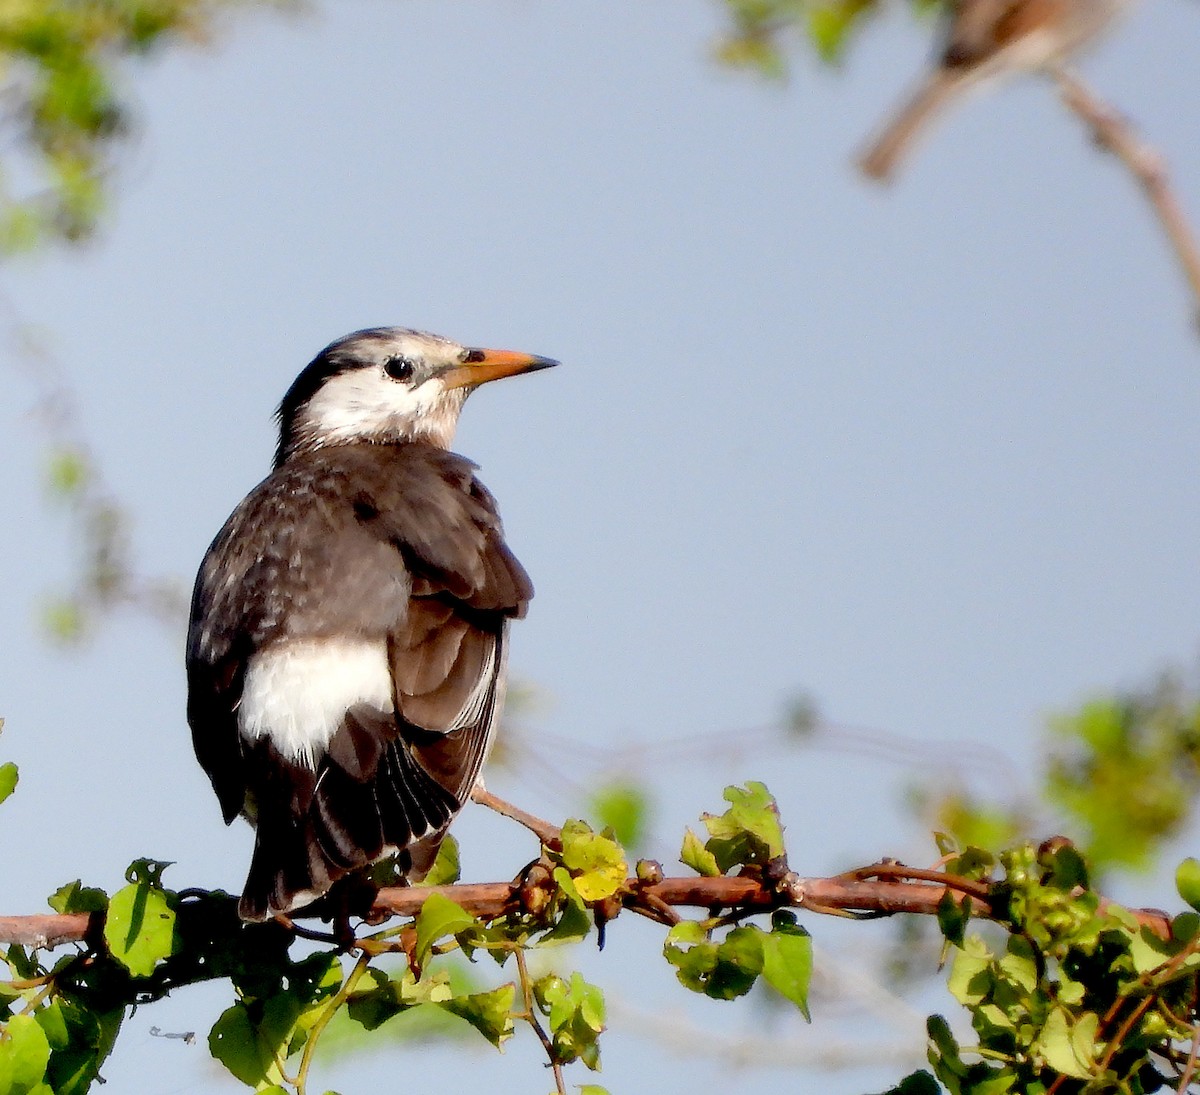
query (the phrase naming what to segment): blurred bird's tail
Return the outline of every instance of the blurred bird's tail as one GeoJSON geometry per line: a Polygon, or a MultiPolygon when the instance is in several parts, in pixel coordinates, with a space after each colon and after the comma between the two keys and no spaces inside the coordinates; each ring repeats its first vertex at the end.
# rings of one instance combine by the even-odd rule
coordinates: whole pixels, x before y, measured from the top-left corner
{"type": "Polygon", "coordinates": [[[908,101],[887,123],[884,128],[858,160],[859,169],[868,177],[880,182],[890,182],[902,162],[911,152],[932,121],[952,99],[962,84],[963,78],[960,74],[940,71],[924,81],[908,101]]]}

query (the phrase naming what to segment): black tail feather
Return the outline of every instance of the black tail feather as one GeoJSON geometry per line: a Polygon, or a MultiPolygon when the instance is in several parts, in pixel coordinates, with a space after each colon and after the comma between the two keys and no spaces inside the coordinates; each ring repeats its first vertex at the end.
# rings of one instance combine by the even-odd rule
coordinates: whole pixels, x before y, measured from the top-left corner
{"type": "Polygon", "coordinates": [[[342,877],[399,851],[405,875],[420,879],[429,869],[448,826],[464,804],[425,771],[402,739],[391,737],[369,762],[371,750],[362,746],[363,718],[354,721],[352,748],[331,749],[322,759],[314,781],[312,770],[285,760],[268,745],[267,765],[276,777],[267,781],[260,796],[255,848],[239,909],[243,919],[259,921],[315,901],[342,877]],[[332,759],[353,757],[348,771],[332,759]],[[278,778],[285,771],[291,779],[278,778]]]}

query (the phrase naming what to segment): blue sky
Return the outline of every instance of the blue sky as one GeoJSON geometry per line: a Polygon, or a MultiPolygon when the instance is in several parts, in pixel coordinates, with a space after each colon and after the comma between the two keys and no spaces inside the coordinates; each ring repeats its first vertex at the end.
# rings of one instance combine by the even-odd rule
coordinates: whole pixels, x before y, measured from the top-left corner
{"type": "MultiPolygon", "coordinates": [[[[273,408],[298,369],[330,339],[362,326],[394,323],[561,358],[563,368],[483,390],[468,405],[456,448],[479,462],[538,595],[513,637],[512,672],[540,696],[520,720],[528,733],[610,745],[657,786],[656,854],[672,859],[682,830],[734,780],[764,778],[780,799],[796,869],[821,874],[886,854],[931,859],[926,836],[902,814],[903,786],[931,773],[827,750],[733,752],[712,766],[639,757],[642,744],[770,726],[796,692],[809,692],[829,719],[962,749],[992,748],[1019,777],[1032,769],[1042,719],[1100,689],[1141,683],[1169,664],[1192,666],[1196,656],[1200,351],[1181,278],[1129,178],[1097,152],[1036,80],[979,97],[944,123],[893,190],[878,191],[852,173],[850,157],[920,68],[928,40],[898,13],[871,29],[840,70],[801,59],[783,87],[717,68],[708,54],[721,14],[702,0],[590,5],[362,1],[230,20],[211,50],[165,57],[129,73],[141,124],[118,169],[115,212],[98,242],[77,253],[9,264],[3,294],[61,362],[95,458],[133,517],[139,567],[188,583],[212,534],[270,464],[273,408]]],[[[135,855],[174,860],[172,884],[239,887],[250,847],[244,827],[226,830],[190,748],[183,712],[182,636],[131,614],[106,623],[89,649],[64,656],[38,637],[38,606],[72,573],[66,518],[45,503],[34,388],[15,366],[6,374],[0,439],[9,527],[0,544],[3,753],[22,764],[22,789],[4,810],[9,845],[37,851],[8,869],[5,912],[31,911],[70,877],[114,888],[135,855]]],[[[1188,207],[1200,211],[1194,72],[1200,25],[1185,3],[1152,0],[1083,66],[1168,157],[1188,207]]],[[[199,991],[140,1016],[107,1072],[117,1092],[229,1090],[199,1047],[150,1038],[148,1026],[206,1031],[225,997],[199,991]]],[[[679,999],[650,929],[619,924],[609,951],[579,958],[617,1000],[724,1034],[761,1027],[759,1013],[679,999]]],[[[413,1090],[460,1066],[495,1092],[535,1090],[542,1077],[530,1045],[498,1057],[457,1048],[338,1066],[327,1081],[352,1094],[412,1069],[413,1090]]],[[[602,1079],[614,1091],[688,1091],[728,1063],[687,1063],[637,1035],[638,1019],[615,1023],[602,1079]]],[[[523,840],[469,811],[459,828],[471,878],[508,878],[530,857],[523,840]]],[[[494,787],[553,817],[580,807],[577,793],[539,770],[523,779],[498,775],[494,787]]],[[[812,1028],[780,1022],[781,1045],[803,1048],[861,1034],[862,1013],[821,1018],[812,1028]]],[[[884,939],[887,929],[842,930],[810,924],[835,963],[884,939]]],[[[811,1090],[860,1092],[869,1079],[813,1078],[811,1090]]],[[[593,771],[549,756],[577,780],[593,771]]]]}

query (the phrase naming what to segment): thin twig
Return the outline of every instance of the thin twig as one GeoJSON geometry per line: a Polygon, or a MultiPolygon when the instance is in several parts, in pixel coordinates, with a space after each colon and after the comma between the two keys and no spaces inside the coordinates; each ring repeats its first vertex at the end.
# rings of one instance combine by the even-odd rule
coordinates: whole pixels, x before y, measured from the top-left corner
{"type": "Polygon", "coordinates": [[[1200,1051],[1200,1027],[1193,1027],[1193,1034],[1190,1052],[1183,1072],[1176,1090],[1177,1095],[1184,1095],[1196,1070],[1198,1055],[1200,1051]]]}
{"type": "Polygon", "coordinates": [[[1173,249],[1196,302],[1196,320],[1200,323],[1200,253],[1181,204],[1170,185],[1164,157],[1137,137],[1128,121],[1097,96],[1072,73],[1064,69],[1055,73],[1064,103],[1089,126],[1099,147],[1114,154],[1124,163],[1140,186],[1154,210],[1173,249]]]}
{"type": "Polygon", "coordinates": [[[561,829],[557,826],[525,811],[488,791],[479,783],[471,793],[471,800],[488,808],[503,816],[515,821],[531,831],[547,847],[561,846],[561,829]]]}
{"type": "Polygon", "coordinates": [[[371,955],[365,953],[360,956],[352,971],[336,994],[330,999],[329,1003],[310,1030],[303,1052],[295,1083],[297,1095],[305,1095],[307,1077],[316,1045],[325,1028],[353,991],[357,984],[368,968],[371,960],[371,955]]]}
{"type": "Polygon", "coordinates": [[[521,1017],[532,1027],[540,1041],[547,1056],[549,1064],[555,1079],[558,1095],[566,1095],[565,1081],[561,1064],[552,1041],[538,1019],[535,1011],[531,984],[524,952],[520,946],[513,950],[518,972],[525,1012],[521,1017]]]}

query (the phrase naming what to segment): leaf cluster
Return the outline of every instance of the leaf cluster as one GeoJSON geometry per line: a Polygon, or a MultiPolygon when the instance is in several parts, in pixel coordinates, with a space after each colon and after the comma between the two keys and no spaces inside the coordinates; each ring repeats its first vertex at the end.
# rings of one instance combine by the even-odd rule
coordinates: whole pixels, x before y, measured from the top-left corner
{"type": "Polygon", "coordinates": [[[219,10],[238,0],[74,0],[70,3],[48,3],[43,0],[9,0],[0,7],[0,71],[11,125],[17,128],[21,144],[0,167],[0,250],[22,250],[50,240],[78,241],[90,235],[101,211],[111,148],[130,128],[129,110],[120,85],[120,63],[172,44],[205,40],[219,10]]]}
{"type": "MultiPolygon", "coordinates": [[[[768,78],[781,78],[787,74],[787,46],[793,38],[807,45],[824,62],[836,62],[842,58],[853,37],[882,7],[880,0],[723,0],[730,25],[718,43],[717,58],[726,64],[749,68],[768,78]]],[[[909,0],[917,15],[923,15],[942,6],[943,0],[909,0]]]]}
{"type": "MultiPolygon", "coordinates": [[[[734,999],[748,993],[760,977],[809,1018],[807,997],[812,967],[811,939],[789,910],[779,909],[772,913],[769,930],[728,917],[681,921],[670,929],[663,951],[684,987],[715,999],[734,999]]],[[[702,821],[709,835],[705,842],[690,829],[686,831],[679,860],[702,876],[714,877],[732,872],[782,875],[786,870],[783,829],[774,799],[763,784],[751,781],[744,787],[728,787],[723,794],[730,808],[720,815],[703,814],[702,821]]]]}
{"type": "MultiPolygon", "coordinates": [[[[970,1016],[971,1037],[955,1033],[946,1018],[936,1014],[928,1020],[930,1072],[913,1074],[895,1091],[939,1091],[933,1077],[952,1095],[1117,1093],[1135,1095],[1162,1090],[1192,1090],[1200,965],[1200,918],[1192,911],[1175,917],[1165,938],[1124,908],[1103,902],[1090,887],[1083,859],[1070,842],[1057,838],[1038,847],[1023,845],[996,857],[971,848],[946,865],[949,873],[992,882],[995,919],[1007,932],[999,940],[968,930],[971,906],[967,900],[946,899],[938,917],[950,959],[949,990],[970,1016]]],[[[1180,890],[1190,901],[1200,900],[1200,869],[1183,869],[1180,890]]]]}

